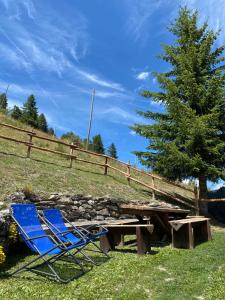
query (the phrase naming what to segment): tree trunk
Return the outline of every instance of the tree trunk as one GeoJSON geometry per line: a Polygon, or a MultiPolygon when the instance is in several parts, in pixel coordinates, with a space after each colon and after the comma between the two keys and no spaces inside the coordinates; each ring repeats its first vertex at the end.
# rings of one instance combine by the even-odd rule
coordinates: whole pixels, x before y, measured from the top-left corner
{"type": "Polygon", "coordinates": [[[207,178],[205,174],[200,174],[199,177],[199,211],[200,215],[208,216],[208,203],[209,202],[201,201],[201,199],[206,199],[208,198],[207,193],[207,178]]]}

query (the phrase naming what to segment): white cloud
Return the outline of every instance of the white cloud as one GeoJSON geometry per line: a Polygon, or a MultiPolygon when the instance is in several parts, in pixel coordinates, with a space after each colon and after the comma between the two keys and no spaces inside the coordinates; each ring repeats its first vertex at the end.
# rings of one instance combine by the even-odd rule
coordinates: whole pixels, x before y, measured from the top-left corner
{"type": "Polygon", "coordinates": [[[152,83],[155,85],[157,83],[157,79],[155,77],[152,79],[152,83]]]}
{"type": "Polygon", "coordinates": [[[118,83],[108,81],[104,79],[100,78],[95,74],[91,73],[81,70],[77,70],[78,74],[79,74],[85,79],[100,86],[116,90],[120,91],[124,91],[124,89],[122,85],[118,83]]]}
{"type": "Polygon", "coordinates": [[[20,18],[21,12],[22,14],[23,10],[30,19],[34,19],[36,11],[33,2],[30,0],[0,0],[4,6],[10,18],[15,18],[19,20],[20,18]]]}
{"type": "Polygon", "coordinates": [[[148,78],[150,74],[149,72],[142,72],[138,74],[137,73],[136,79],[140,80],[144,80],[148,79],[148,78]]]}
{"type": "Polygon", "coordinates": [[[130,135],[135,136],[136,134],[136,132],[132,130],[129,132],[130,135]]]}
{"type": "Polygon", "coordinates": [[[143,123],[143,119],[136,114],[134,113],[129,112],[128,110],[124,110],[124,109],[117,106],[113,106],[108,108],[102,109],[96,109],[96,114],[98,114],[98,116],[101,116],[114,123],[117,123],[122,124],[127,126],[132,125],[135,123],[143,123]]]}

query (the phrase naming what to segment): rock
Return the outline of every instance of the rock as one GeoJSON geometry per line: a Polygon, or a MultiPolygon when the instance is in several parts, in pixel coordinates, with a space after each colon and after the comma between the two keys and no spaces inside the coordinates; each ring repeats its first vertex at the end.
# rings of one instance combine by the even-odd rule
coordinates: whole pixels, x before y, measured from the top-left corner
{"type": "Polygon", "coordinates": [[[104,217],[100,215],[99,215],[94,219],[98,221],[103,221],[104,219],[104,217]]]}
{"type": "Polygon", "coordinates": [[[11,202],[24,203],[24,201],[26,197],[24,193],[22,192],[16,192],[12,194],[6,199],[9,200],[11,202]]]}
{"type": "Polygon", "coordinates": [[[9,215],[10,213],[9,207],[8,209],[5,209],[1,210],[1,215],[0,216],[4,218],[4,217],[9,215]]]}
{"type": "Polygon", "coordinates": [[[95,203],[95,201],[93,200],[89,200],[88,203],[89,205],[93,206],[95,203]]]}
{"type": "Polygon", "coordinates": [[[81,205],[79,208],[80,213],[81,212],[85,212],[85,207],[84,209],[81,205]]]}
{"type": "Polygon", "coordinates": [[[98,210],[98,215],[107,216],[109,215],[109,210],[106,208],[103,209],[99,211],[98,210]]]}
{"type": "Polygon", "coordinates": [[[92,206],[91,206],[87,204],[83,204],[82,206],[85,210],[89,210],[92,209],[92,206]]]}
{"type": "Polygon", "coordinates": [[[73,204],[73,202],[71,198],[69,197],[64,197],[60,198],[57,202],[57,203],[62,204],[73,204]]]}
{"type": "Polygon", "coordinates": [[[70,209],[75,210],[79,210],[79,207],[74,205],[70,207],[72,208],[70,209]]]}

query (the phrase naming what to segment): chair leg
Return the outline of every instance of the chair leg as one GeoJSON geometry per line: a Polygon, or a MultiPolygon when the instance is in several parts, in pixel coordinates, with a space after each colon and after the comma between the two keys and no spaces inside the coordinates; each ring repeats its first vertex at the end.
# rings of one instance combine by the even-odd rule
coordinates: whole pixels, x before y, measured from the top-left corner
{"type": "MultiPolygon", "coordinates": [[[[68,279],[63,279],[55,269],[53,265],[53,264],[63,256],[67,254],[67,252],[64,252],[47,259],[45,257],[46,254],[39,256],[21,267],[13,272],[9,274],[10,276],[14,275],[23,271],[28,271],[44,276],[50,277],[62,283],[67,283],[80,276],[81,275],[75,275],[68,279]],[[50,272],[40,271],[42,270],[37,270],[36,268],[41,266],[43,265],[47,265],[50,270],[50,272]],[[32,267],[28,267],[31,265],[35,262],[39,260],[40,259],[44,260],[43,262],[36,265],[32,267]]],[[[80,268],[82,273],[82,275],[85,271],[83,267],[78,260],[78,259],[69,253],[69,255],[73,260],[73,262],[77,264],[80,268]]]]}

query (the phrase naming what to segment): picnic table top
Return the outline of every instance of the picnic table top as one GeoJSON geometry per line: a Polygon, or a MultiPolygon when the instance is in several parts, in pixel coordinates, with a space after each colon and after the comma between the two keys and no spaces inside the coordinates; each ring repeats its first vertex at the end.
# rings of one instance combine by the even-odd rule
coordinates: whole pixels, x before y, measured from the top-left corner
{"type": "Polygon", "coordinates": [[[124,213],[130,214],[129,213],[133,214],[143,213],[159,212],[166,213],[185,214],[187,215],[190,211],[188,210],[176,208],[164,207],[141,205],[130,205],[122,204],[124,205],[120,205],[120,207],[124,213]]]}

